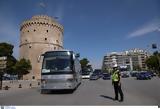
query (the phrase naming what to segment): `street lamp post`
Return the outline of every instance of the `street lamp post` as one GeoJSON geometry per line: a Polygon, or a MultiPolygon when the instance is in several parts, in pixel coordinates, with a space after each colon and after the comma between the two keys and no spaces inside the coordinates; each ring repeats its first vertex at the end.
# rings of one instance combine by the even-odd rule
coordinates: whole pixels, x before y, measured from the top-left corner
{"type": "MultiPolygon", "coordinates": [[[[157,49],[156,57],[157,57],[159,65],[158,67],[160,68],[160,63],[159,50],[159,46],[158,48],[157,44],[152,44],[152,49],[157,49]]],[[[158,73],[160,73],[159,71],[158,73]]]]}
{"type": "Polygon", "coordinates": [[[7,60],[6,62],[7,57],[5,56],[1,57],[0,58],[0,90],[2,90],[2,79],[4,78],[2,78],[4,73],[4,69],[5,71],[7,60]]]}

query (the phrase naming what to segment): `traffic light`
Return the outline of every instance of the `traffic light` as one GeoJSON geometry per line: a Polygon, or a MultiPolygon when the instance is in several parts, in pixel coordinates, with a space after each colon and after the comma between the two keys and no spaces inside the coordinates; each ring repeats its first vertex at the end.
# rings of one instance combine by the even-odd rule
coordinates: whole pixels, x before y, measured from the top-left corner
{"type": "Polygon", "coordinates": [[[152,49],[156,49],[157,47],[157,45],[156,44],[152,44],[152,49]]]}

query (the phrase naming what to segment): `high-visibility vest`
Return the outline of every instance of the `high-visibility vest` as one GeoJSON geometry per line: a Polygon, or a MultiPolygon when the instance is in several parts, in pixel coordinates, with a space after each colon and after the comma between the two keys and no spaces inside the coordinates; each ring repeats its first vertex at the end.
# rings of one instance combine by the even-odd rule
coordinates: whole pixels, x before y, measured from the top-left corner
{"type": "Polygon", "coordinates": [[[119,81],[118,72],[119,71],[114,71],[114,73],[112,75],[112,81],[116,81],[114,82],[119,81]]]}

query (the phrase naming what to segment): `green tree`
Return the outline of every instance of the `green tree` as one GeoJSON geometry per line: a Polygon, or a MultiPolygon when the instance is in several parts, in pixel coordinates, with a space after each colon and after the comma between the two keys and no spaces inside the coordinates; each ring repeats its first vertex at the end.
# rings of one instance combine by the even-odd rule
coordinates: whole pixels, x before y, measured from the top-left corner
{"type": "Polygon", "coordinates": [[[152,70],[156,72],[156,73],[160,73],[160,53],[156,53],[158,52],[155,53],[146,60],[147,68],[148,66],[149,70],[152,70]]]}
{"type": "Polygon", "coordinates": [[[110,72],[109,69],[102,69],[102,72],[105,73],[109,73],[110,72]]]}
{"type": "Polygon", "coordinates": [[[133,70],[136,71],[141,71],[143,69],[138,65],[133,65],[133,70]]]}
{"type": "Polygon", "coordinates": [[[0,43],[0,56],[6,56],[9,57],[7,56],[12,56],[14,46],[10,44],[3,42],[5,43],[0,43]]]}
{"type": "Polygon", "coordinates": [[[8,56],[7,59],[7,66],[5,71],[7,71],[5,72],[12,75],[16,75],[16,73],[14,69],[14,66],[17,61],[16,58],[15,58],[12,56],[8,56]]]}
{"type": "Polygon", "coordinates": [[[80,60],[81,67],[84,68],[88,66],[89,62],[90,61],[86,58],[84,58],[80,60]]]}
{"type": "Polygon", "coordinates": [[[160,57],[160,53],[157,51],[156,51],[152,54],[155,56],[159,55],[160,57]]]}
{"type": "Polygon", "coordinates": [[[25,75],[29,73],[29,70],[33,69],[32,68],[30,60],[27,60],[23,58],[21,60],[17,61],[17,62],[14,67],[15,71],[18,73],[18,77],[19,79],[23,79],[23,75],[25,75]]]}
{"type": "Polygon", "coordinates": [[[80,60],[81,68],[82,68],[82,72],[86,71],[87,69],[91,69],[92,71],[92,67],[89,63],[89,60],[86,58],[84,58],[80,60]]]}
{"type": "Polygon", "coordinates": [[[5,73],[11,74],[15,73],[13,69],[13,67],[15,64],[17,60],[16,59],[12,54],[13,54],[13,50],[14,46],[10,44],[6,43],[0,43],[0,57],[6,56],[7,58],[7,62],[6,66],[7,64],[5,71],[7,72],[5,73]]]}
{"type": "Polygon", "coordinates": [[[6,73],[11,74],[15,73],[13,69],[13,67],[15,64],[17,60],[16,60],[12,54],[13,54],[13,50],[14,46],[10,44],[3,42],[4,43],[0,43],[0,57],[5,57],[3,56],[7,57],[7,59],[6,68],[2,70],[1,69],[0,75],[0,79],[1,83],[0,83],[2,87],[2,78],[5,72],[6,73]]]}

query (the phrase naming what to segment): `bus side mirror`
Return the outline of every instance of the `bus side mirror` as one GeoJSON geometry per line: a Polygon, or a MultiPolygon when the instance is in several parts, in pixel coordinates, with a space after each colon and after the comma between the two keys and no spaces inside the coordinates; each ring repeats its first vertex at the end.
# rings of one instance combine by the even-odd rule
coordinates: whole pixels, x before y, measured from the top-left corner
{"type": "Polygon", "coordinates": [[[74,67],[75,69],[74,64],[74,60],[72,60],[71,63],[71,68],[74,72],[74,67]]]}
{"type": "Polygon", "coordinates": [[[38,56],[37,61],[39,63],[40,63],[42,55],[43,56],[45,55],[43,54],[42,54],[38,56]]]}
{"type": "Polygon", "coordinates": [[[78,58],[80,57],[80,54],[78,52],[75,57],[78,58]]]}

